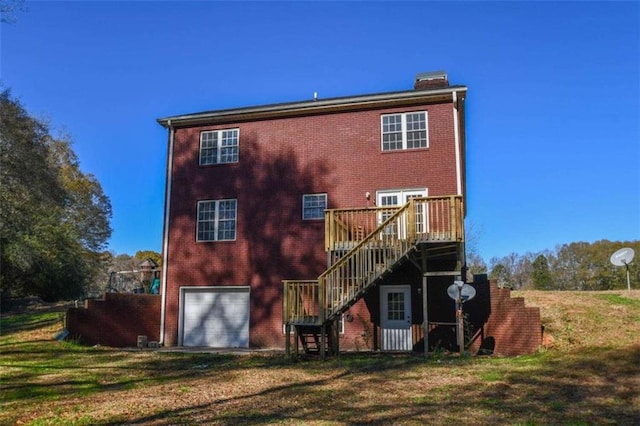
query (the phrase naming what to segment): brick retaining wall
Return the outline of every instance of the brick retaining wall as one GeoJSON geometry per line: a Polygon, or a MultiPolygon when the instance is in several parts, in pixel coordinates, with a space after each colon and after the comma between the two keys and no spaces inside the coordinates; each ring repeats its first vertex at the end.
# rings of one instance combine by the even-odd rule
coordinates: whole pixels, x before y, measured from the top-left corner
{"type": "MultiPolygon", "coordinates": [[[[473,353],[480,352],[492,353],[497,355],[510,356],[533,353],[537,351],[542,342],[542,333],[540,309],[536,307],[527,307],[523,297],[511,297],[511,290],[498,287],[495,281],[489,281],[486,286],[487,294],[483,291],[478,291],[478,305],[488,307],[490,311],[483,314],[487,318],[477,329],[477,337],[470,348],[473,353]]],[[[472,302],[468,306],[472,309],[472,302]]]]}
{"type": "Polygon", "coordinates": [[[136,347],[138,335],[146,335],[149,341],[158,341],[161,305],[161,298],[157,295],[122,293],[106,293],[103,300],[86,300],[84,308],[70,308],[67,312],[66,326],[71,338],[78,338],[81,343],[93,345],[97,344],[114,347],[136,347]]]}

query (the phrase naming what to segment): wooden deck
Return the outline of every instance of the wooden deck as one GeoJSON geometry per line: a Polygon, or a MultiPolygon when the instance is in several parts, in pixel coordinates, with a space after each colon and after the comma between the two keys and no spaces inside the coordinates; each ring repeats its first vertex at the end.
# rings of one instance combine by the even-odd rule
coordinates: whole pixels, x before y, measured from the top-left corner
{"type": "Polygon", "coordinates": [[[439,247],[457,246],[464,241],[463,210],[462,197],[457,196],[413,198],[402,207],[330,210],[325,211],[325,248],[331,260],[328,269],[315,280],[284,280],[283,322],[288,326],[305,325],[320,326],[334,320],[360,299],[369,288],[385,278],[394,266],[408,257],[419,245],[432,244],[439,247]]]}
{"type": "Polygon", "coordinates": [[[445,197],[435,197],[413,198],[405,205],[401,207],[380,207],[349,209],[331,209],[325,211],[325,251],[341,251],[353,249],[356,245],[375,232],[383,228],[385,234],[397,233],[399,238],[406,238],[425,241],[460,241],[464,240],[463,229],[463,222],[464,214],[461,196],[447,196],[445,197]],[[382,223],[393,217],[397,212],[402,214],[395,220],[391,220],[382,227],[382,223]]]}

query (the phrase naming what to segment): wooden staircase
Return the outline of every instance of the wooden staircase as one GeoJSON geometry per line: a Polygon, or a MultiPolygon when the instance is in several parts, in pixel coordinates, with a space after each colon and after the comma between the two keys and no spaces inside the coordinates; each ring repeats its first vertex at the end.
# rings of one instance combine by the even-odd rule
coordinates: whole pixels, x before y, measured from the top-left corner
{"type": "Polygon", "coordinates": [[[316,326],[310,326],[300,325],[296,327],[297,335],[305,353],[313,353],[320,354],[329,350],[327,346],[327,339],[321,339],[320,334],[320,327],[316,326]]]}
{"type": "Polygon", "coordinates": [[[330,210],[325,211],[325,249],[329,254],[328,269],[315,280],[284,280],[283,317],[287,335],[286,345],[287,355],[291,353],[290,332],[294,334],[295,350],[297,354],[299,340],[307,354],[314,348],[323,358],[327,352],[337,352],[338,331],[337,326],[339,318],[371,289],[383,281],[405,261],[415,261],[415,253],[426,255],[425,245],[432,245],[434,252],[451,251],[459,253],[464,238],[462,197],[457,196],[412,198],[404,206],[360,209],[330,210]]]}
{"type": "Polygon", "coordinates": [[[339,338],[337,326],[337,322],[334,322],[336,329],[330,325],[325,327],[317,325],[298,325],[294,326],[295,333],[297,337],[294,343],[296,354],[299,350],[300,344],[304,353],[312,355],[319,355],[322,359],[328,354],[333,355],[337,354],[337,342],[335,339],[339,338]]]}

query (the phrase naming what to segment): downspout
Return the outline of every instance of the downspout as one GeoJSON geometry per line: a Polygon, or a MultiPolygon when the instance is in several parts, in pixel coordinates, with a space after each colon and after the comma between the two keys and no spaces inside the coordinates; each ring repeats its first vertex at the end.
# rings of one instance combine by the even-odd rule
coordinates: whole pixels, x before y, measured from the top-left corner
{"type": "MultiPolygon", "coordinates": [[[[461,157],[460,135],[459,124],[458,102],[457,91],[452,91],[453,111],[453,120],[454,130],[455,148],[456,170],[456,175],[457,195],[462,196],[462,192],[461,157]]],[[[460,263],[460,271],[462,279],[466,281],[466,271],[467,267],[466,258],[466,240],[464,236],[464,217],[462,221],[463,230],[462,253],[458,254],[461,258],[460,263]]]]}
{"type": "Polygon", "coordinates": [[[459,126],[458,107],[458,103],[457,92],[453,90],[452,94],[453,106],[453,120],[454,128],[455,148],[456,170],[456,175],[457,195],[462,195],[461,161],[460,145],[459,126]]]}
{"type": "Polygon", "coordinates": [[[162,269],[161,311],[160,326],[160,339],[159,344],[164,346],[165,334],[166,306],[167,296],[168,258],[169,223],[171,191],[171,181],[173,161],[174,129],[171,124],[171,120],[167,120],[167,127],[169,131],[168,140],[168,147],[166,173],[165,196],[165,206],[164,211],[163,234],[162,259],[163,264],[162,269]]]}

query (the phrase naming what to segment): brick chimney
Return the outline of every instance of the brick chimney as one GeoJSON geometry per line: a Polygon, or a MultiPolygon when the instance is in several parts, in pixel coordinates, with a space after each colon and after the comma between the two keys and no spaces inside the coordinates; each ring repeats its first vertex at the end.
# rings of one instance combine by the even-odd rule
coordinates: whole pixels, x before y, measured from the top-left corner
{"type": "Polygon", "coordinates": [[[429,72],[421,73],[417,74],[415,80],[414,89],[417,90],[434,89],[445,88],[449,86],[448,79],[447,75],[445,71],[436,71],[434,72],[429,72]]]}

